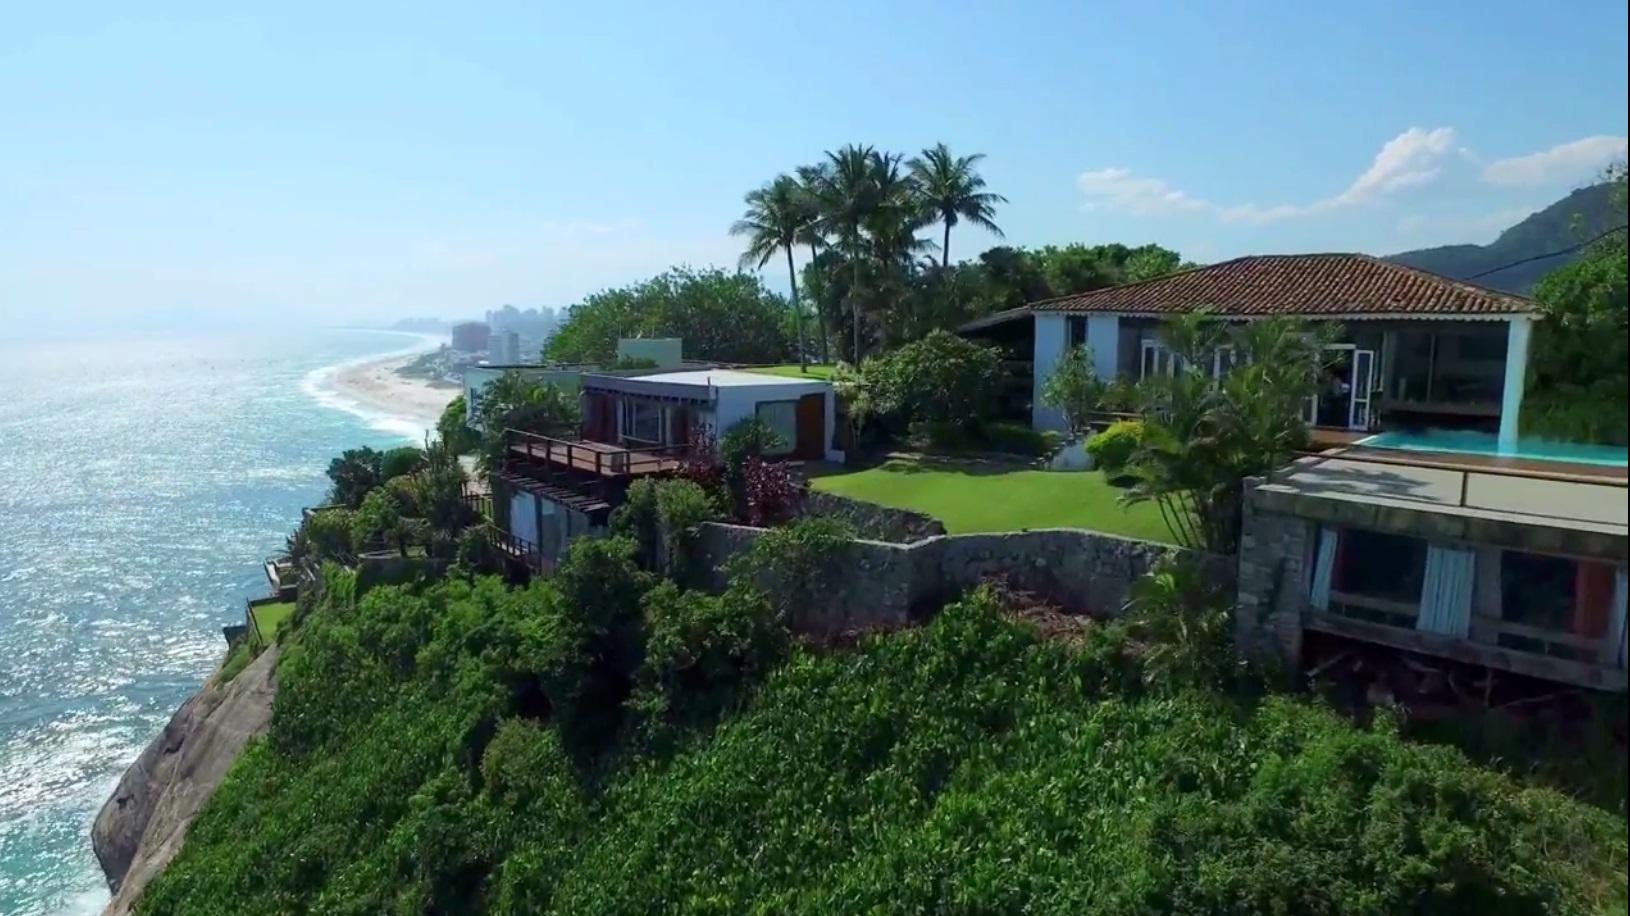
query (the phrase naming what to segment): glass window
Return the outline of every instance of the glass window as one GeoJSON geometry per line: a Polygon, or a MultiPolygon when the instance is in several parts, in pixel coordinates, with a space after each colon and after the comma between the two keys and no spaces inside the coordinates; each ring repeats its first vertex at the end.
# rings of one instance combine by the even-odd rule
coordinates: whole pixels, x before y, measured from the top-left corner
{"type": "Polygon", "coordinates": [[[620,432],[624,440],[641,444],[654,445],[663,443],[662,409],[659,405],[640,401],[624,400],[622,404],[620,432]]]}
{"type": "Polygon", "coordinates": [[[780,446],[767,454],[789,454],[795,449],[797,441],[796,416],[796,401],[760,402],[756,408],[757,419],[775,433],[780,441],[780,446]]]}
{"type": "Polygon", "coordinates": [[[1358,529],[1344,529],[1340,532],[1332,576],[1332,606],[1339,604],[1380,612],[1384,617],[1381,622],[1411,626],[1420,601],[1426,565],[1427,544],[1423,539],[1358,529]]]}
{"type": "Polygon", "coordinates": [[[1571,633],[1588,639],[1606,636],[1615,587],[1615,568],[1610,564],[1514,551],[1502,551],[1500,581],[1502,619],[1540,628],[1571,633]]]}

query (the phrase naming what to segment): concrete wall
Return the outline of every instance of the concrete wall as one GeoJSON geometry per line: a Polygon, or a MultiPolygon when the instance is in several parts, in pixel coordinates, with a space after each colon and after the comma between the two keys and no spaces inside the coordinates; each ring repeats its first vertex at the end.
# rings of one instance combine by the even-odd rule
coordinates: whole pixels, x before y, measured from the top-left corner
{"type": "Polygon", "coordinates": [[[755,417],[758,403],[781,401],[795,401],[808,394],[822,393],[825,399],[824,412],[823,446],[829,460],[842,460],[842,452],[835,452],[833,442],[836,414],[835,396],[831,385],[823,381],[811,381],[798,384],[771,383],[761,386],[721,386],[715,389],[716,399],[712,411],[705,415],[713,431],[716,440],[741,421],[755,417]]]}
{"type": "Polygon", "coordinates": [[[1043,387],[1064,354],[1068,343],[1067,316],[1063,313],[1038,312],[1034,316],[1034,342],[1032,392],[1032,425],[1034,429],[1064,431],[1066,427],[1064,416],[1058,408],[1046,404],[1042,396],[1043,387]]]}
{"type": "MultiPolygon", "coordinates": [[[[819,594],[804,596],[805,617],[794,624],[801,631],[821,634],[898,626],[917,616],[933,610],[991,577],[1002,576],[1016,588],[1034,592],[1071,612],[1110,616],[1121,613],[1132,583],[1143,576],[1160,558],[1180,548],[1077,529],[1045,529],[1019,532],[935,536],[904,545],[868,540],[854,540],[819,594]]],[[[698,535],[699,565],[710,572],[712,588],[726,585],[725,564],[764,534],[764,529],[711,523],[703,525],[698,535]]],[[[1233,580],[1234,558],[1209,559],[1209,574],[1224,581],[1233,580]]]]}

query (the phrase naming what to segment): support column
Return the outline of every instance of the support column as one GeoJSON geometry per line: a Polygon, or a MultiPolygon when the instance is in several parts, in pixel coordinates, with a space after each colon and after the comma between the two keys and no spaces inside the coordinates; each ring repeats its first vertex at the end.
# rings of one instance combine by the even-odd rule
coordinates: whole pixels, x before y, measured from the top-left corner
{"type": "Polygon", "coordinates": [[[1067,314],[1055,312],[1036,312],[1033,319],[1034,328],[1032,414],[1032,426],[1038,430],[1065,430],[1065,423],[1062,412],[1058,408],[1045,404],[1042,397],[1043,387],[1065,352],[1068,342],[1067,314]]]}
{"type": "Polygon", "coordinates": [[[1499,448],[1503,451],[1514,450],[1520,430],[1520,409],[1524,396],[1533,321],[1527,317],[1513,317],[1509,322],[1499,433],[1499,448]]]}
{"type": "Polygon", "coordinates": [[[1090,314],[1087,320],[1086,342],[1092,353],[1095,374],[1101,380],[1107,382],[1112,381],[1117,377],[1118,371],[1119,339],[1119,316],[1115,314],[1090,314]]]}

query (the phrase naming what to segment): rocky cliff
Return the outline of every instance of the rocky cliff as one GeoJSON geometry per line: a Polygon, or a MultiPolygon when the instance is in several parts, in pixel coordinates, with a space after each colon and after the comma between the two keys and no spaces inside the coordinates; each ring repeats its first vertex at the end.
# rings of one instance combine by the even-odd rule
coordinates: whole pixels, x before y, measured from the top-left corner
{"type": "Polygon", "coordinates": [[[228,683],[212,680],[180,707],[162,731],[127,770],[92,826],[92,846],[114,895],[103,916],[127,914],[147,884],[179,851],[187,830],[249,740],[267,730],[276,689],[277,646],[270,647],[228,683]]]}

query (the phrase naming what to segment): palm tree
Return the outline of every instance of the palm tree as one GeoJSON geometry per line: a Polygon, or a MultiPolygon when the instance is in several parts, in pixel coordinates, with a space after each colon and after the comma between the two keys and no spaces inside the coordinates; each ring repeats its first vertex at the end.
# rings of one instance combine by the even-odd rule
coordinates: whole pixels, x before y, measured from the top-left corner
{"type": "Polygon", "coordinates": [[[993,220],[996,204],[1007,202],[1003,196],[983,190],[987,184],[974,168],[985,155],[977,154],[960,157],[953,156],[944,143],[940,143],[911,159],[908,164],[912,176],[920,187],[926,205],[944,228],[941,258],[941,267],[949,265],[949,240],[952,227],[964,219],[1001,237],[1003,233],[993,220]]]}
{"type": "Polygon", "coordinates": [[[800,369],[806,367],[806,352],[793,256],[793,247],[805,239],[815,216],[797,179],[783,173],[762,188],[749,192],[745,197],[747,209],[742,218],[730,226],[730,234],[747,236],[748,245],[740,260],[743,267],[763,268],[778,251],[784,251],[788,270],[800,369]]]}
{"type": "Polygon", "coordinates": [[[853,360],[858,366],[861,356],[860,272],[865,254],[863,233],[876,205],[876,173],[873,169],[879,154],[869,145],[850,144],[834,152],[826,152],[826,160],[820,168],[809,171],[820,213],[818,228],[832,238],[850,263],[852,275],[849,293],[853,328],[853,360]]]}
{"type": "MultiPolygon", "coordinates": [[[[819,254],[819,248],[825,241],[822,228],[819,194],[820,183],[829,170],[825,162],[814,165],[799,166],[796,170],[800,193],[800,202],[805,212],[805,228],[799,240],[809,246],[811,264],[815,264],[819,254]]],[[[831,361],[829,347],[830,335],[824,310],[815,301],[814,310],[820,334],[822,364],[830,365],[831,361]]]]}

